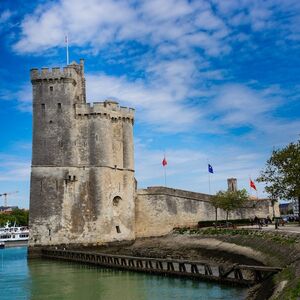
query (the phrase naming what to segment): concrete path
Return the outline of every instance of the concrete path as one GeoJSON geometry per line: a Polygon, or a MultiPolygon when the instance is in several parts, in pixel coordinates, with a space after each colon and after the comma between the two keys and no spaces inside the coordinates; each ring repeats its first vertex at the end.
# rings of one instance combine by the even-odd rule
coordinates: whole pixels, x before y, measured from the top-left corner
{"type": "MultiPolygon", "coordinates": [[[[261,227],[262,232],[263,231],[267,231],[280,232],[295,233],[300,234],[300,226],[298,225],[292,224],[288,224],[288,223],[283,226],[279,226],[278,229],[275,229],[275,225],[273,224],[266,226],[261,227]]],[[[258,229],[260,228],[256,225],[252,225],[254,226],[243,226],[237,228],[254,229],[258,229]]]]}

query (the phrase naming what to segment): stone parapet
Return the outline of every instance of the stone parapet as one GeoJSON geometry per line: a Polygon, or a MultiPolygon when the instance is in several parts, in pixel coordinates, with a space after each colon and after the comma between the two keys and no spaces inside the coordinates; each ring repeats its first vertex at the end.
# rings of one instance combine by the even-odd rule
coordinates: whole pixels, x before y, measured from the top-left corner
{"type": "Polygon", "coordinates": [[[184,190],[176,189],[160,186],[156,186],[152,187],[147,187],[147,189],[139,189],[137,192],[138,195],[167,195],[171,196],[176,197],[193,200],[209,202],[212,196],[208,194],[206,194],[194,192],[184,190]]]}
{"type": "Polygon", "coordinates": [[[85,103],[76,104],[75,108],[77,117],[78,116],[95,116],[99,115],[99,116],[119,119],[123,119],[123,121],[126,121],[126,118],[133,122],[135,109],[119,106],[117,102],[114,102],[107,100],[103,102],[85,103]]]}
{"type": "Polygon", "coordinates": [[[32,82],[37,81],[43,80],[58,79],[66,78],[75,79],[78,77],[80,70],[80,65],[70,65],[62,69],[58,67],[48,68],[44,68],[40,69],[34,68],[30,70],[30,77],[32,82]]]}

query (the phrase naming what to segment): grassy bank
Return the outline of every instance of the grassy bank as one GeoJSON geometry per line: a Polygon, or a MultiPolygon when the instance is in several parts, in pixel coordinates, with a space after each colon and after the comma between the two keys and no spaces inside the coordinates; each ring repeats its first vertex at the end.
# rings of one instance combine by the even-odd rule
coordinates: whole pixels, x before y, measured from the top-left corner
{"type": "Polygon", "coordinates": [[[250,298],[255,299],[265,299],[273,294],[271,299],[286,300],[294,300],[299,299],[300,295],[300,235],[281,232],[266,232],[257,230],[239,229],[223,229],[207,228],[203,229],[187,228],[174,229],[175,234],[186,235],[194,237],[216,238],[221,241],[235,244],[241,246],[249,247],[264,254],[266,258],[266,264],[272,266],[279,266],[284,268],[284,270],[260,286],[253,289],[250,298]],[[267,288],[271,292],[267,293],[267,288]]]}

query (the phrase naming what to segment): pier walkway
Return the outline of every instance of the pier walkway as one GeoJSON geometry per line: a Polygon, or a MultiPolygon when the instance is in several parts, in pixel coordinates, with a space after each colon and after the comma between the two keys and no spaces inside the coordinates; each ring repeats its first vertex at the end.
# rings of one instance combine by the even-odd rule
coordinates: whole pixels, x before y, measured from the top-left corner
{"type": "Polygon", "coordinates": [[[113,268],[124,270],[128,270],[147,273],[190,278],[202,280],[221,282],[239,285],[248,286],[261,282],[278,272],[279,272],[283,269],[278,267],[255,266],[235,264],[231,266],[215,265],[207,262],[156,258],[138,257],[119,255],[112,255],[103,253],[79,251],[56,249],[48,249],[42,249],[42,257],[53,259],[60,259],[64,260],[97,265],[102,267],[113,268]]]}

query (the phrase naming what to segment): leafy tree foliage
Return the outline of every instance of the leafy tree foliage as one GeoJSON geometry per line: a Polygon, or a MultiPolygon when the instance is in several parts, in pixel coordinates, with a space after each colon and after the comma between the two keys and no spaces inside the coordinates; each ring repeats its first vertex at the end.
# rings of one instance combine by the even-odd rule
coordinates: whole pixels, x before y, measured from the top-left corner
{"type": "Polygon", "coordinates": [[[4,226],[8,220],[12,226],[15,222],[17,224],[15,225],[26,226],[28,225],[29,213],[29,211],[27,210],[19,209],[15,209],[9,214],[0,214],[0,226],[4,226]]]}
{"type": "MultiPolygon", "coordinates": [[[[242,207],[249,197],[248,192],[244,189],[240,190],[234,191],[219,191],[216,195],[212,197],[211,202],[215,209],[220,208],[226,211],[226,219],[228,222],[228,218],[229,212],[237,209],[242,207]]],[[[217,220],[217,212],[216,214],[216,222],[217,220]]]]}
{"type": "MultiPolygon", "coordinates": [[[[292,200],[297,199],[300,206],[300,140],[295,143],[291,143],[284,148],[283,149],[273,150],[271,157],[268,159],[264,170],[262,170],[259,178],[257,178],[257,181],[266,183],[265,189],[270,195],[273,200],[280,198],[288,200],[292,200]]],[[[300,215],[300,208],[299,210],[299,217],[300,215]]]]}

